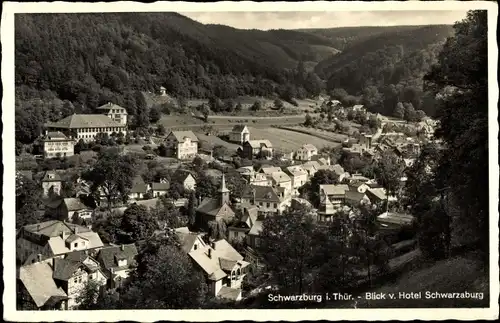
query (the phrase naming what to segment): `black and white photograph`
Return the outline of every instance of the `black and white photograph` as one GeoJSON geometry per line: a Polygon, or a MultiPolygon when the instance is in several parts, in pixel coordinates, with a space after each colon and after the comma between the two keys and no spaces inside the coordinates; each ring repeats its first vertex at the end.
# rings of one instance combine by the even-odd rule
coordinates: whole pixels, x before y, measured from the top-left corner
{"type": "Polygon", "coordinates": [[[498,101],[496,29],[498,10],[495,2],[413,2],[365,2],[254,3],[250,2],[68,3],[5,3],[2,19],[3,224],[4,319],[11,321],[155,321],[160,319],[204,321],[239,320],[368,319],[498,319],[498,101]]]}

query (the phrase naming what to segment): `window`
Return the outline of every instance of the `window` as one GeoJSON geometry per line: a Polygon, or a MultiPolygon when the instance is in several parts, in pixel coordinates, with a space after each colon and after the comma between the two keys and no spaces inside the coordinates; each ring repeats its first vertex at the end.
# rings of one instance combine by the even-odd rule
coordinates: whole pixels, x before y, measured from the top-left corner
{"type": "Polygon", "coordinates": [[[275,208],[279,207],[278,206],[277,203],[274,203],[273,206],[275,208]]]}
{"type": "Polygon", "coordinates": [[[79,276],[78,279],[78,283],[81,283],[82,281],[82,276],[79,276]]]}
{"type": "Polygon", "coordinates": [[[74,244],[75,249],[78,245],[78,243],[74,243],[74,244]]]}
{"type": "Polygon", "coordinates": [[[268,208],[270,207],[270,203],[268,201],[266,204],[267,209],[268,208]]]}

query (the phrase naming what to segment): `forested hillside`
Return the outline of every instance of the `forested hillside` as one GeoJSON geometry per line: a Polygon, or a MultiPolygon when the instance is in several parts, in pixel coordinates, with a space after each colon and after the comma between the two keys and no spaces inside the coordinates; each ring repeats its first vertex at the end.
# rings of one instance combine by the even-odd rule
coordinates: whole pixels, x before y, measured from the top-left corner
{"type": "MultiPolygon", "coordinates": [[[[327,54],[317,56],[313,47],[329,48],[328,40],[312,35],[291,31],[242,31],[223,26],[204,25],[175,13],[123,13],[119,14],[43,14],[16,16],[16,85],[39,90],[51,90],[61,98],[79,102],[93,108],[100,102],[110,99],[122,104],[125,93],[130,90],[155,91],[163,84],[173,96],[196,97],[207,97],[213,95],[223,98],[244,94],[257,95],[269,95],[276,91],[283,92],[285,88],[278,88],[279,84],[297,84],[289,69],[296,67],[302,57],[307,60],[324,58],[327,54]]],[[[20,96],[24,91],[17,91],[20,96]]]]}
{"type": "MultiPolygon", "coordinates": [[[[321,62],[315,68],[315,72],[327,81],[327,89],[332,90],[341,88],[351,95],[362,96],[363,103],[368,106],[371,110],[390,115],[398,102],[410,102],[416,110],[420,109],[433,116],[435,112],[435,101],[433,95],[423,91],[423,75],[429,71],[431,66],[436,62],[437,56],[446,38],[452,35],[453,31],[452,26],[436,26],[414,27],[389,29],[375,36],[362,41],[358,39],[352,44],[346,47],[344,51],[321,62]]],[[[367,36],[363,35],[356,35],[362,38],[367,36]]]]}

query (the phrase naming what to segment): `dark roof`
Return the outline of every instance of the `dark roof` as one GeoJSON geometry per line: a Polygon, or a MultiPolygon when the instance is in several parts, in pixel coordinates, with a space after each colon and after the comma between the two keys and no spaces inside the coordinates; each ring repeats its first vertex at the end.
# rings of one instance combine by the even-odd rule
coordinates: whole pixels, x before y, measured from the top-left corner
{"type": "Polygon", "coordinates": [[[190,175],[194,177],[190,171],[189,170],[181,169],[177,169],[174,173],[171,180],[183,183],[187,178],[190,175]]]}
{"type": "Polygon", "coordinates": [[[135,244],[127,244],[129,245],[114,246],[106,247],[100,250],[97,258],[102,264],[105,269],[108,269],[118,267],[116,260],[117,255],[120,258],[127,259],[130,263],[138,253],[137,249],[135,244]]]}
{"type": "Polygon", "coordinates": [[[280,200],[275,190],[271,187],[265,186],[260,186],[250,185],[245,188],[243,195],[242,193],[242,198],[252,199],[253,197],[253,190],[255,193],[255,197],[256,201],[275,202],[280,202],[280,200]]]}
{"type": "Polygon", "coordinates": [[[236,125],[232,128],[231,132],[237,132],[241,133],[244,129],[247,126],[245,125],[236,125]]]}
{"type": "Polygon", "coordinates": [[[65,259],[55,258],[54,261],[54,271],[53,278],[56,279],[65,281],[66,280],[70,279],[74,272],[79,268],[84,266],[82,262],[78,261],[69,260],[65,259]]]}
{"type": "Polygon", "coordinates": [[[113,120],[106,115],[98,114],[74,114],[56,122],[50,122],[45,124],[46,127],[51,128],[76,129],[74,128],[92,128],[115,127],[119,127],[123,128],[126,126],[113,120]]]}
{"type": "Polygon", "coordinates": [[[363,198],[366,195],[363,193],[361,193],[355,190],[349,190],[345,192],[345,199],[347,199],[356,202],[360,202],[363,198]]]}
{"type": "Polygon", "coordinates": [[[44,141],[65,141],[69,140],[67,136],[62,133],[58,131],[54,131],[56,132],[49,132],[44,135],[41,139],[44,141]]]}
{"type": "Polygon", "coordinates": [[[197,212],[198,212],[215,216],[217,215],[222,206],[221,204],[220,206],[220,199],[218,198],[205,198],[197,208],[197,212]]]}
{"type": "Polygon", "coordinates": [[[61,181],[62,181],[60,176],[57,172],[53,171],[46,171],[44,175],[42,181],[43,182],[61,181]],[[51,177],[53,178],[50,178],[51,177]]]}
{"type": "Polygon", "coordinates": [[[146,193],[147,191],[147,186],[144,181],[142,177],[139,175],[133,179],[133,183],[130,193],[146,193]]]}

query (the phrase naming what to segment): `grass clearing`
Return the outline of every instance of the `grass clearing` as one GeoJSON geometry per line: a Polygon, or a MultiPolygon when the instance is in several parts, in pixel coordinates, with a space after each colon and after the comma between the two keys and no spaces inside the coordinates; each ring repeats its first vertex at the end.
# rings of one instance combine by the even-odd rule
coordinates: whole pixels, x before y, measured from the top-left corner
{"type": "Polygon", "coordinates": [[[326,147],[334,147],[339,145],[339,143],[329,140],[322,139],[308,134],[305,134],[292,131],[275,128],[256,128],[250,127],[251,139],[266,139],[270,140],[274,147],[293,151],[308,143],[312,144],[319,149],[326,147]]]}

